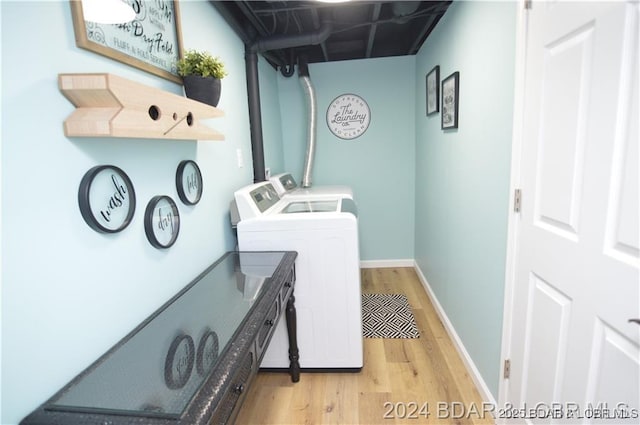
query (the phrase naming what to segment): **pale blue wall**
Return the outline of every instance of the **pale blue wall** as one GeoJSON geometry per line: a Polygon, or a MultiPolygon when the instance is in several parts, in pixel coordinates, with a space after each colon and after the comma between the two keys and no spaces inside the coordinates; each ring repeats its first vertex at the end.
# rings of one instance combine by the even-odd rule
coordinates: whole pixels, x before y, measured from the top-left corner
{"type": "MultiPolygon", "coordinates": [[[[285,171],[284,160],[280,109],[277,76],[280,73],[275,72],[273,68],[263,57],[259,55],[259,79],[263,138],[265,162],[265,168],[270,170],[272,174],[277,174],[285,171]]],[[[251,160],[249,157],[248,166],[252,167],[251,160]]]]}
{"type": "MultiPolygon", "coordinates": [[[[310,79],[316,90],[318,114],[317,148],[312,177],[314,185],[338,184],[352,186],[359,211],[361,260],[413,259],[414,240],[414,201],[415,91],[414,78],[415,56],[309,64],[310,79]],[[365,99],[371,111],[371,124],[364,134],[354,140],[340,140],[328,130],[325,116],[327,108],[333,99],[344,93],[354,93],[365,99]]],[[[291,78],[279,77],[282,124],[286,168],[293,173],[297,181],[301,181],[306,147],[306,110],[304,97],[297,75],[291,78]]]]}
{"type": "MultiPolygon", "coordinates": [[[[223,253],[236,246],[228,221],[228,207],[234,190],[252,182],[252,176],[243,45],[208,2],[181,1],[184,47],[207,49],[224,60],[230,75],[224,79],[220,106],[227,115],[207,123],[227,135],[224,142],[67,138],[63,135],[62,122],[75,109],[57,89],[58,72],[109,72],[175,93],[181,93],[181,86],[76,47],[68,0],[39,2],[1,1],[2,60],[2,320],[2,398],[0,423],[6,425],[18,422],[104,352],[223,253]],[[138,203],[132,223],[123,231],[114,235],[97,234],[84,223],[77,206],[77,189],[83,174],[95,164],[113,164],[122,168],[132,178],[138,203]],[[166,193],[176,200],[183,220],[176,245],[167,250],[156,250],[146,240],[143,225],[143,212],[150,197],[166,193]],[[204,173],[204,191],[201,203],[189,208],[178,200],[174,182],[176,166],[181,159],[195,159],[204,173]],[[236,149],[241,149],[245,160],[244,169],[236,166],[236,149]]],[[[267,75],[261,83],[267,92],[277,93],[275,77],[267,75]]],[[[261,72],[270,72],[262,64],[261,72]]]]}
{"type": "MultiPolygon", "coordinates": [[[[179,94],[178,85],[75,47],[68,1],[17,2],[1,1],[2,32],[2,385],[1,424],[14,424],[89,364],[218,256],[236,244],[228,225],[228,205],[234,190],[253,181],[246,95],[244,47],[208,2],[181,1],[184,47],[204,48],[223,58],[231,74],[223,81],[222,107],[227,115],[209,123],[226,134],[226,142],[204,142],[114,139],[66,139],[60,126],[73,107],[57,90],[56,77],[59,72],[110,72],[179,94]],[[98,235],[83,222],[77,207],[77,188],[82,175],[95,164],[118,164],[132,177],[139,204],[132,224],[118,235],[98,235]],[[191,209],[179,204],[183,221],[179,239],[167,252],[150,247],[143,232],[142,211],[151,196],[165,192],[177,199],[172,178],[179,159],[196,159],[205,177],[203,200],[191,209]],[[236,166],[236,149],[243,152],[245,168],[236,166]]],[[[360,209],[362,260],[416,259],[493,393],[497,394],[504,277],[513,83],[515,3],[455,2],[416,57],[389,58],[310,65],[310,73],[318,94],[318,151],[313,175],[315,184],[345,184],[353,187],[360,209]],[[424,117],[424,74],[438,63],[443,77],[454,71],[461,71],[460,130],[443,133],[438,116],[424,117]],[[323,117],[328,105],[335,96],[350,92],[361,95],[371,106],[372,124],[364,136],[345,142],[330,134],[323,117]]],[[[265,163],[274,173],[291,170],[300,181],[306,141],[304,102],[297,78],[285,79],[260,59],[260,78],[265,144],[265,163]]]]}
{"type": "Polygon", "coordinates": [[[420,95],[416,100],[416,224],[415,258],[483,377],[496,399],[498,392],[507,229],[514,78],[516,2],[474,2],[468,1],[453,3],[417,56],[415,84],[420,95]],[[443,132],[440,127],[440,114],[425,117],[425,74],[439,64],[441,80],[456,70],[460,72],[460,114],[459,129],[443,132]]]}

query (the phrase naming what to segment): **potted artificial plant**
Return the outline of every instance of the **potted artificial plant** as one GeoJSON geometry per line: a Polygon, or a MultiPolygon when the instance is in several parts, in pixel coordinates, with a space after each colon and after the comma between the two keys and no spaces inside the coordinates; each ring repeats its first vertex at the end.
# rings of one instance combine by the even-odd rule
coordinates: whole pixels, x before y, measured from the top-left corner
{"type": "Polygon", "coordinates": [[[183,79],[185,91],[185,95],[190,98],[210,105],[216,107],[219,101],[221,92],[221,79],[227,75],[224,64],[219,57],[213,57],[210,53],[193,50],[188,50],[183,57],[177,63],[177,67],[178,73],[183,79]]]}

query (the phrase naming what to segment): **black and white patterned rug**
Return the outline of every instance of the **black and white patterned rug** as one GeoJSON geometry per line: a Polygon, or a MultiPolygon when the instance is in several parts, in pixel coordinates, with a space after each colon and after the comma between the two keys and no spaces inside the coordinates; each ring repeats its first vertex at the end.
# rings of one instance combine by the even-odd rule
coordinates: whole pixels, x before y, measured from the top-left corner
{"type": "Polygon", "coordinates": [[[408,303],[406,296],[402,294],[362,294],[362,304],[363,336],[366,338],[419,338],[420,335],[416,325],[415,319],[408,303]]]}

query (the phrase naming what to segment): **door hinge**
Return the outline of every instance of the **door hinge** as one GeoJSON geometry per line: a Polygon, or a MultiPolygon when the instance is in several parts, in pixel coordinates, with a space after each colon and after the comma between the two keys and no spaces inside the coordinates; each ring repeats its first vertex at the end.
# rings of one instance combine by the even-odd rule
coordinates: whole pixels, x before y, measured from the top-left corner
{"type": "Polygon", "coordinates": [[[514,212],[519,213],[521,210],[522,194],[521,189],[515,189],[514,196],[514,203],[513,208],[514,212]]]}
{"type": "Polygon", "coordinates": [[[530,10],[532,7],[532,0],[524,0],[524,9],[526,10],[530,10]]]}
{"type": "Polygon", "coordinates": [[[509,379],[510,377],[510,360],[508,359],[504,361],[503,374],[503,378],[505,379],[509,379]]]}

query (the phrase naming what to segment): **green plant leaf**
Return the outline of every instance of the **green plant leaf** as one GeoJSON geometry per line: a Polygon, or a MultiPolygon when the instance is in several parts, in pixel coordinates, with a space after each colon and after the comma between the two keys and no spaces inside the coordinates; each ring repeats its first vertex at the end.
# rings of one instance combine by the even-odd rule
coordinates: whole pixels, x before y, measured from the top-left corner
{"type": "Polygon", "coordinates": [[[219,57],[213,57],[210,53],[203,51],[189,50],[183,55],[185,56],[176,63],[179,76],[196,75],[204,77],[212,77],[220,79],[224,78],[228,74],[223,63],[219,57]]]}

